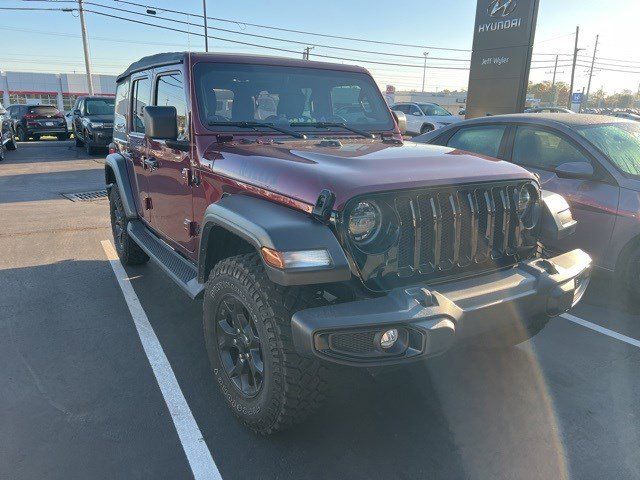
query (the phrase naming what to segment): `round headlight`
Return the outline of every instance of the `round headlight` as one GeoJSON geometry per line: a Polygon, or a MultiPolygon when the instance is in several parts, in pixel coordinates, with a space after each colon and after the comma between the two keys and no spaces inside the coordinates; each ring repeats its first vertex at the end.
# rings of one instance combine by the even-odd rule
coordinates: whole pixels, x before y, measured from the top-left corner
{"type": "Polygon", "coordinates": [[[526,213],[527,209],[531,205],[533,198],[530,190],[526,184],[519,191],[517,202],[517,211],[520,216],[526,213]]]}
{"type": "Polygon", "coordinates": [[[362,242],[373,238],[377,232],[380,226],[380,212],[377,206],[373,202],[358,202],[349,215],[348,226],[348,231],[352,238],[357,242],[362,242]]]}

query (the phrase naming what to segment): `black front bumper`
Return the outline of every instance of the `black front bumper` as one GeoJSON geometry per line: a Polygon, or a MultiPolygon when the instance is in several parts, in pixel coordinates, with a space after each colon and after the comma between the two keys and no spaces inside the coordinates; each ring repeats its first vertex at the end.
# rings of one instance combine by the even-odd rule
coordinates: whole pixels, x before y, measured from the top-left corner
{"type": "Polygon", "coordinates": [[[106,147],[112,142],[113,134],[111,129],[104,130],[95,130],[88,132],[89,139],[92,145],[98,147],[103,146],[101,147],[106,147]]]}
{"type": "Polygon", "coordinates": [[[460,339],[471,339],[475,336],[505,327],[522,325],[526,326],[537,320],[559,315],[572,307],[586,287],[591,272],[591,257],[580,249],[549,259],[539,259],[523,262],[510,269],[433,287],[417,286],[396,289],[381,297],[309,309],[295,313],[292,318],[292,335],[297,352],[305,356],[313,356],[332,362],[357,366],[376,366],[402,363],[442,353],[460,339]],[[379,347],[381,333],[393,328],[399,331],[399,340],[394,348],[385,350],[379,347]]]}

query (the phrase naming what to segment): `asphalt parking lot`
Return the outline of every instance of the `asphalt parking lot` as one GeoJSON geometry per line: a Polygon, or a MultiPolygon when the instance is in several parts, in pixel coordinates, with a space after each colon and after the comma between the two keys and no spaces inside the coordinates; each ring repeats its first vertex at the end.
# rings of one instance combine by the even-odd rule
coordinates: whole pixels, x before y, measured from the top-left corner
{"type": "MultiPolygon", "coordinates": [[[[349,479],[398,478],[639,479],[640,471],[640,316],[618,293],[610,280],[595,278],[583,303],[569,317],[555,319],[532,341],[504,351],[458,350],[418,366],[377,376],[340,372],[325,407],[304,425],[268,438],[254,436],[233,419],[214,383],[201,334],[201,305],[188,299],[153,265],[125,269],[128,279],[171,368],[201,436],[195,439],[211,456],[222,479],[322,478],[349,479]]],[[[103,189],[103,166],[100,156],[89,157],[70,142],[46,141],[23,143],[0,166],[0,479],[173,479],[192,478],[192,467],[158,382],[157,371],[153,370],[102,242],[111,239],[106,199],[74,203],[60,194],[103,189]]]]}

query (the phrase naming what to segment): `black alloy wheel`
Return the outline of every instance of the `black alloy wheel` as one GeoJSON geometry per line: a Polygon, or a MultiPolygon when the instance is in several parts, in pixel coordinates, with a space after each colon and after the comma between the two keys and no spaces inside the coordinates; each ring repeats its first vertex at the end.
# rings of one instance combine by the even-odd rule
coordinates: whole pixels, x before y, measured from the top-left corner
{"type": "Polygon", "coordinates": [[[251,315],[236,295],[226,294],[220,303],[216,316],[216,338],[218,342],[218,353],[225,373],[241,394],[249,398],[254,397],[259,393],[262,387],[264,378],[264,367],[262,350],[256,327],[251,315]]]}

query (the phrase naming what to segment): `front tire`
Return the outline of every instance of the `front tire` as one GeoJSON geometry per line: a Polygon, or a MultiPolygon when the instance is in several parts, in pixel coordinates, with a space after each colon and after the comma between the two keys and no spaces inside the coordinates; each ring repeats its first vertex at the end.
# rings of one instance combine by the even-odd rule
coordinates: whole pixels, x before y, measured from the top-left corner
{"type": "Polygon", "coordinates": [[[8,151],[15,151],[17,148],[17,144],[14,136],[12,136],[10,141],[11,142],[7,143],[6,148],[8,151]]]}
{"type": "Polygon", "coordinates": [[[87,132],[85,132],[84,139],[85,137],[84,143],[86,152],[88,155],[92,155],[96,153],[96,148],[92,145],[91,141],[88,136],[87,132]]]}
{"type": "Polygon", "coordinates": [[[18,127],[17,131],[17,135],[19,139],[20,142],[27,142],[28,140],[28,136],[26,132],[23,127],[18,127]]]}
{"type": "Polygon", "coordinates": [[[75,134],[74,136],[75,140],[75,146],[80,148],[84,146],[84,144],[82,140],[78,135],[79,134],[75,134]]]}
{"type": "Polygon", "coordinates": [[[213,269],[206,284],[203,305],[203,326],[206,346],[216,381],[228,405],[240,421],[257,433],[268,434],[284,429],[303,420],[320,406],[324,398],[327,373],[326,367],[315,360],[299,356],[295,351],[291,337],[291,316],[297,311],[318,304],[312,291],[305,288],[283,287],[270,282],[258,253],[252,253],[223,259],[213,269]]]}
{"type": "Polygon", "coordinates": [[[148,255],[143,251],[127,233],[127,226],[129,221],[125,214],[123,204],[117,187],[115,184],[111,189],[109,196],[111,224],[115,247],[121,262],[126,265],[138,265],[146,263],[149,259],[148,255]]]}

